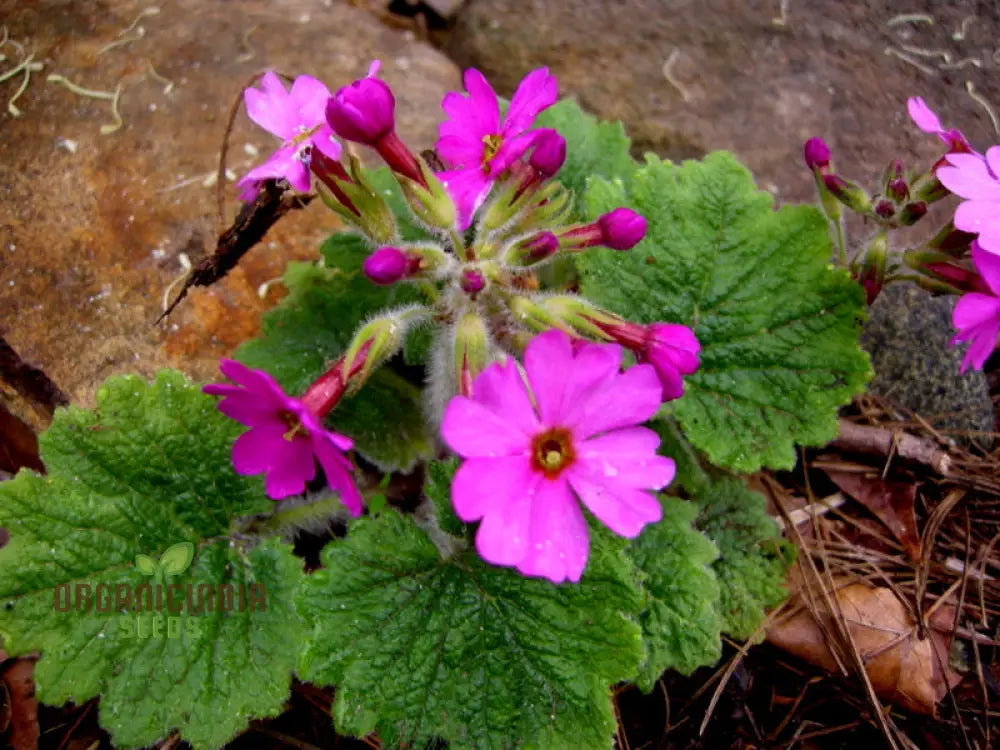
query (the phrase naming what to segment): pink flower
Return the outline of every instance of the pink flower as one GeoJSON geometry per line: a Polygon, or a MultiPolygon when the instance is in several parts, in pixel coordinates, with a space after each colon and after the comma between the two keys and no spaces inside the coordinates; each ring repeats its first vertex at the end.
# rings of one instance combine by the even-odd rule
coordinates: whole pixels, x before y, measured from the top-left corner
{"type": "Polygon", "coordinates": [[[464,81],[468,96],[452,91],[443,98],[442,107],[449,118],[440,125],[436,149],[439,155],[452,169],[440,174],[458,208],[458,227],[463,230],[470,225],[473,215],[486,199],[493,181],[519,159],[532,144],[538,131],[528,131],[537,115],[556,101],[558,94],[557,80],[544,67],[531,72],[522,80],[514,95],[506,116],[501,125],[497,95],[479,70],[470,69],[465,72],[464,81]]]}
{"type": "Polygon", "coordinates": [[[639,361],[652,364],[662,385],[664,401],[680,398],[684,393],[682,376],[694,373],[699,367],[700,344],[690,328],[677,324],[654,323],[647,327],[647,337],[644,347],[638,355],[639,361]]]}
{"type": "Polygon", "coordinates": [[[817,136],[806,141],[803,148],[804,158],[806,165],[812,170],[824,170],[829,167],[831,156],[831,152],[826,142],[817,136]]]}
{"type": "Polygon", "coordinates": [[[942,126],[938,117],[929,107],[921,97],[912,97],[907,100],[908,113],[913,121],[923,132],[936,135],[949,146],[950,151],[961,152],[970,152],[971,148],[963,134],[958,130],[945,130],[942,126]]]}
{"type": "Polygon", "coordinates": [[[314,478],[318,459],[330,487],[338,492],[344,505],[356,516],[361,512],[361,498],[352,478],[352,464],[342,453],[354,445],[349,438],[324,428],[319,417],[307,408],[301,400],[287,396],[274,379],[264,371],[250,369],[235,360],[222,359],[220,368],[224,375],[236,384],[209,384],[202,389],[206,393],[225,397],[218,403],[219,410],[231,418],[251,428],[236,440],[232,449],[232,460],[236,473],[243,475],[266,474],[266,487],[268,495],[275,500],[302,493],[307,482],[314,478]]]}
{"type": "Polygon", "coordinates": [[[491,564],[513,566],[526,575],[544,577],[554,582],[579,581],[590,550],[587,524],[579,502],[616,534],[635,538],[646,524],[660,520],[662,507],[649,491],[663,488],[675,477],[674,460],[656,454],[659,439],[655,432],[638,425],[652,417],[660,406],[661,387],[653,367],[638,364],[622,374],[620,346],[585,343],[575,347],[564,332],[553,329],[532,339],[524,356],[527,384],[514,361],[491,364],[476,378],[472,397],[455,396],[447,406],[442,425],[443,440],[465,460],[454,477],[451,494],[457,515],[466,522],[482,519],[475,540],[480,555],[491,564]]]}
{"type": "Polygon", "coordinates": [[[316,148],[331,159],[340,159],[341,145],[333,139],[333,134],[325,118],[325,108],[330,95],[326,86],[312,76],[302,75],[295,79],[289,93],[275,72],[267,72],[261,79],[261,90],[249,86],[243,94],[248,115],[257,124],[283,141],[283,145],[262,164],[252,170],[237,182],[237,186],[244,188],[240,195],[242,200],[253,200],[261,182],[270,179],[285,179],[296,190],[304,193],[310,190],[309,168],[312,148],[316,148]]]}
{"type": "Polygon", "coordinates": [[[974,153],[949,153],[944,157],[948,165],[938,168],[937,176],[941,183],[952,192],[965,199],[956,209],[954,223],[958,229],[979,235],[978,242],[982,249],[990,253],[1000,254],[1000,176],[1000,146],[993,146],[987,150],[985,157],[974,153]]]}
{"type": "Polygon", "coordinates": [[[995,348],[998,334],[1000,334],[1000,256],[987,252],[975,240],[971,247],[972,261],[991,293],[970,292],[962,296],[955,306],[953,313],[953,325],[958,331],[951,341],[951,345],[967,341],[971,343],[963,359],[960,372],[964,373],[971,366],[975,369],[981,369],[995,348]]]}

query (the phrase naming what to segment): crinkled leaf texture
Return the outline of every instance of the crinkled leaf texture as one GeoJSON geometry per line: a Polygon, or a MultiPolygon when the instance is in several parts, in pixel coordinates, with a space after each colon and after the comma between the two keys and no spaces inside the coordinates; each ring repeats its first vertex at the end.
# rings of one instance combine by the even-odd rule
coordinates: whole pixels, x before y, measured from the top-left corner
{"type": "Polygon", "coordinates": [[[695,525],[719,547],[720,557],[713,565],[720,587],[720,609],[723,631],[738,639],[764,636],[758,630],[765,618],[765,610],[777,606],[789,596],[784,582],[795,557],[794,545],[782,538],[775,522],[766,512],[766,500],[764,496],[747,488],[741,480],[729,479],[715,482],[694,499],[701,509],[695,525]]]}
{"type": "Polygon", "coordinates": [[[587,193],[588,212],[595,216],[623,204],[641,212],[649,222],[646,238],[628,253],[605,250],[586,253],[576,261],[582,277],[581,290],[586,297],[638,322],[666,321],[691,326],[701,343],[701,368],[685,379],[686,393],[672,408],[688,440],[717,465],[746,473],[762,467],[791,468],[795,462],[794,444],[821,445],[836,436],[838,407],[862,390],[870,374],[867,355],[858,347],[858,326],[864,310],[863,292],[844,270],[831,268],[827,222],[819,210],[808,206],[786,206],[774,211],[770,194],[756,190],[751,174],[729,154],[720,152],[678,166],[652,157],[626,182],[591,179],[587,193]]]}
{"type": "Polygon", "coordinates": [[[523,577],[513,569],[488,566],[469,548],[446,561],[414,521],[388,509],[376,519],[361,519],[351,524],[347,538],[327,545],[323,555],[325,567],[308,577],[300,592],[299,609],[314,627],[297,671],[302,678],[337,687],[334,716],[339,730],[358,736],[376,730],[386,747],[422,747],[435,736],[449,741],[451,749],[535,747],[610,748],[615,728],[609,685],[634,676],[643,653],[639,628],[629,617],[641,604],[632,569],[621,552],[623,545],[596,534],[588,567],[580,584],[557,586],[547,581],[523,577]]]}
{"type": "MultiPolygon", "coordinates": [[[[415,291],[403,284],[380,288],[363,275],[361,265],[368,252],[360,236],[340,232],[330,237],[322,249],[325,267],[309,263],[289,263],[283,279],[290,294],[263,317],[262,336],[239,347],[235,357],[250,366],[271,373],[288,393],[301,394],[346,348],[360,323],[385,309],[415,301],[415,291]]],[[[330,415],[330,425],[354,439],[358,451],[384,471],[410,470],[417,461],[431,456],[433,442],[423,417],[420,389],[384,366],[378,370],[355,396],[345,398],[330,415]]]]}
{"type": "Polygon", "coordinates": [[[628,549],[642,577],[648,601],[640,619],[648,652],[636,680],[641,689],[648,692],[666,669],[673,668],[686,674],[717,661],[721,654],[721,618],[719,612],[719,586],[710,565],[719,556],[715,546],[691,526],[698,510],[696,505],[673,498],[663,498],[664,516],[659,523],[648,525],[628,549]]]}
{"type": "Polygon", "coordinates": [[[0,551],[0,630],[8,653],[42,652],[34,673],[41,700],[56,705],[72,699],[78,705],[101,693],[100,720],[118,747],[146,746],[176,730],[197,749],[219,747],[244,727],[250,717],[277,715],[288,695],[291,671],[305,628],[294,608],[294,592],[303,573],[289,546],[273,540],[245,550],[226,539],[236,518],[271,509],[259,478],[237,477],[229,463],[230,446],[242,427],[218,413],[214,401],[178,373],[163,371],[151,385],[134,377],[110,379],[99,391],[97,410],[61,409],[39,441],[48,476],[23,471],[12,481],[0,483],[0,525],[10,530],[10,543],[0,551]],[[182,584],[264,584],[265,611],[164,614],[111,611],[55,611],[55,586],[87,584],[96,597],[98,584],[135,586],[155,582],[136,567],[135,558],[156,557],[180,542],[193,542],[197,548],[192,566],[168,582],[182,584]],[[153,619],[159,619],[159,635],[152,635],[153,619]]]}

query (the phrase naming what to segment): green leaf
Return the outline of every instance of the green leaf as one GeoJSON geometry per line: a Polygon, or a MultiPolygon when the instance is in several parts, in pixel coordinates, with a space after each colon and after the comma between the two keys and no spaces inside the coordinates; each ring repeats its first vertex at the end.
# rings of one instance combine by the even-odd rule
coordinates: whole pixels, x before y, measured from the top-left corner
{"type": "Polygon", "coordinates": [[[718,558],[718,552],[712,543],[692,527],[698,506],[673,498],[661,498],[664,510],[663,521],[647,526],[630,547],[632,557],[643,578],[647,601],[640,619],[647,648],[647,656],[641,667],[636,681],[641,689],[648,692],[666,669],[671,667],[687,675],[699,667],[715,663],[721,655],[721,618],[719,614],[719,586],[709,565],[718,558]]]}
{"type": "MultiPolygon", "coordinates": [[[[262,336],[241,346],[234,355],[246,365],[269,371],[289,394],[301,394],[345,350],[360,323],[385,309],[415,301],[415,291],[400,283],[387,288],[375,285],[364,276],[360,267],[367,253],[361,237],[343,232],[333,236],[322,246],[326,267],[305,263],[289,263],[283,280],[290,294],[262,319],[262,336]]],[[[330,425],[354,439],[358,451],[382,469],[409,471],[418,460],[431,456],[433,440],[424,422],[420,389],[385,367],[376,372],[355,396],[344,399],[330,415],[330,425]]]]}
{"type": "Polygon", "coordinates": [[[720,557],[713,565],[721,590],[720,608],[723,624],[723,631],[738,639],[746,639],[752,636],[765,619],[765,609],[773,608],[784,601],[788,594],[785,583],[788,570],[795,557],[794,546],[782,538],[775,522],[766,512],[766,499],[759,493],[750,490],[739,480],[732,479],[718,482],[693,499],[702,508],[695,525],[719,547],[720,557]]]}
{"type": "MultiPolygon", "coordinates": [[[[629,154],[630,142],[620,122],[611,123],[598,121],[595,117],[584,112],[575,100],[563,99],[536,117],[535,127],[557,129],[567,142],[566,161],[557,176],[558,180],[579,198],[583,193],[589,177],[625,178],[639,167],[629,154]]],[[[582,208],[578,202],[578,210],[582,208]]]]}
{"type": "Polygon", "coordinates": [[[165,550],[160,559],[160,564],[167,575],[176,575],[184,572],[190,565],[193,559],[194,553],[194,545],[189,542],[179,542],[165,550]]]}
{"type": "Polygon", "coordinates": [[[637,611],[640,603],[632,570],[620,550],[602,535],[592,535],[591,559],[581,583],[560,585],[523,577],[514,570],[486,565],[470,549],[444,561],[426,535],[409,519],[387,509],[378,519],[362,519],[352,524],[347,539],[335,541],[324,550],[325,568],[310,576],[301,590],[300,611],[313,622],[313,631],[296,672],[304,679],[337,686],[334,714],[339,730],[357,735],[376,730],[386,747],[422,747],[435,736],[447,740],[452,748],[572,747],[609,749],[615,729],[609,685],[634,675],[642,654],[639,628],[622,613],[637,611]]]}
{"type": "Polygon", "coordinates": [[[425,490],[427,496],[435,506],[438,525],[444,532],[460,538],[465,537],[469,527],[456,516],[451,499],[451,484],[459,465],[458,458],[452,458],[444,461],[435,461],[428,463],[425,490]]]}
{"type": "Polygon", "coordinates": [[[110,379],[98,392],[96,411],[73,408],[58,411],[51,427],[40,438],[41,454],[49,472],[45,477],[26,472],[0,485],[0,524],[10,531],[10,543],[0,551],[0,631],[8,653],[42,652],[34,673],[40,700],[57,705],[71,699],[78,705],[102,693],[100,720],[119,747],[148,746],[176,729],[197,748],[220,746],[245,726],[250,717],[279,714],[287,695],[298,642],[304,637],[302,622],[294,610],[293,593],[303,573],[289,546],[273,540],[248,550],[232,546],[227,537],[239,518],[271,509],[260,479],[236,476],[228,460],[232,442],[243,427],[217,412],[215,401],[176,372],[163,371],[151,385],[134,377],[110,379]],[[149,572],[156,565],[149,554],[178,544],[197,545],[197,560],[184,574],[171,579],[171,584],[204,584],[264,585],[266,611],[192,613],[185,602],[181,613],[133,611],[137,585],[158,585],[149,572]],[[68,594],[79,607],[59,612],[68,594]]]}
{"type": "Polygon", "coordinates": [[[808,206],[786,206],[774,211],[770,194],[756,190],[750,173],[728,153],[714,153],[701,162],[687,162],[679,166],[653,158],[626,183],[592,179],[586,198],[591,216],[625,204],[642,213],[649,223],[646,239],[627,253],[599,249],[578,258],[584,296],[638,322],[667,321],[691,326],[701,343],[701,368],[686,379],[686,394],[672,406],[687,439],[717,465],[749,473],[763,466],[791,468],[795,461],[794,444],[820,445],[837,435],[837,408],[862,390],[870,374],[867,355],[858,347],[858,323],[864,312],[864,293],[844,270],[831,268],[827,222],[819,210],[808,206]]]}
{"type": "Polygon", "coordinates": [[[150,576],[154,575],[158,566],[158,562],[151,557],[141,553],[136,555],[135,560],[136,568],[145,575],[150,576]]]}

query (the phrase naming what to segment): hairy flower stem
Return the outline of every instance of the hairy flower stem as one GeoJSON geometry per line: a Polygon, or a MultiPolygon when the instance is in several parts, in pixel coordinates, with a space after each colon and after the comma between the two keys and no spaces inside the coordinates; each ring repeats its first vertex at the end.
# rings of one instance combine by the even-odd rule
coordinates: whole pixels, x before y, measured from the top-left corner
{"type": "Polygon", "coordinates": [[[847,265],[847,258],[846,243],[843,223],[843,219],[838,217],[838,218],[832,221],[835,227],[838,247],[838,255],[840,265],[846,267],[847,265]]]}

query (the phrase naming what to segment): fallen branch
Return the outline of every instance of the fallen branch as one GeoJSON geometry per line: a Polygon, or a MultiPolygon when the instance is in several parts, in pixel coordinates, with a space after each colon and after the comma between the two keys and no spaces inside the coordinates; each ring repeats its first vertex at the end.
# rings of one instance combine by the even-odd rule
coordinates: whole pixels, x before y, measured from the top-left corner
{"type": "Polygon", "coordinates": [[[859,425],[842,418],[839,422],[840,434],[832,444],[842,449],[884,456],[888,457],[894,454],[906,459],[914,460],[929,466],[940,475],[947,476],[950,472],[952,458],[948,454],[929,441],[898,430],[859,425]]]}

